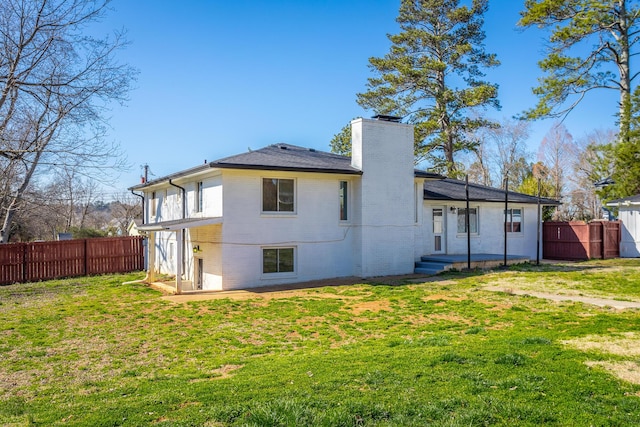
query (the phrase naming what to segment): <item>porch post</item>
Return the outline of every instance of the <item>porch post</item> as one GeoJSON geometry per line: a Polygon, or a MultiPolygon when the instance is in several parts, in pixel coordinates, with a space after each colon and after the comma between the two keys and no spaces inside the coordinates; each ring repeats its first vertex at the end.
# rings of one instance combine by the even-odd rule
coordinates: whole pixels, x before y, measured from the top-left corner
{"type": "Polygon", "coordinates": [[[180,243],[182,241],[184,230],[179,228],[176,232],[177,249],[176,276],[176,294],[182,294],[182,278],[183,270],[182,266],[183,252],[183,247],[180,243]]]}
{"type": "Polygon", "coordinates": [[[147,252],[148,250],[148,259],[147,261],[148,265],[147,269],[148,273],[148,278],[149,282],[155,282],[155,272],[156,250],[156,231],[150,231],[148,237],[147,252]]]}

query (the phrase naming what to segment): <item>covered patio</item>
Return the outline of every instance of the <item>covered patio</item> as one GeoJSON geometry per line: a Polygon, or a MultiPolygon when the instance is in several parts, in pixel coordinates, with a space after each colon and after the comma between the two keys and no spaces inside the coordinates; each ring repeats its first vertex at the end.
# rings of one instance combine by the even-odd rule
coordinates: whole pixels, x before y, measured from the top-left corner
{"type": "Polygon", "coordinates": [[[200,227],[217,224],[222,224],[224,218],[220,217],[203,217],[199,218],[189,218],[145,224],[138,227],[139,231],[147,234],[149,239],[148,244],[148,271],[147,280],[152,283],[157,281],[156,254],[156,232],[174,232],[177,244],[175,272],[175,294],[181,294],[186,287],[189,291],[193,289],[193,281],[189,280],[185,277],[187,257],[186,245],[185,230],[200,227]]]}

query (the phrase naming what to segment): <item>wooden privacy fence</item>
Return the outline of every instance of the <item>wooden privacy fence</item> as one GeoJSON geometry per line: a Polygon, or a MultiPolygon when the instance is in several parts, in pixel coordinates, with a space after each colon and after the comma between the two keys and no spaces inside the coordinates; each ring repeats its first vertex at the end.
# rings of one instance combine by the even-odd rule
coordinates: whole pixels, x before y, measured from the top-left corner
{"type": "Polygon", "coordinates": [[[0,285],[78,276],[136,271],[144,269],[143,237],[139,236],[127,237],[99,238],[62,241],[21,243],[0,244],[0,285]]]}
{"type": "Polygon", "coordinates": [[[544,222],[543,227],[543,257],[547,259],[570,260],[604,259],[619,257],[620,253],[619,249],[620,245],[621,227],[620,221],[595,221],[588,223],[580,221],[573,221],[569,222],[544,222]]]}

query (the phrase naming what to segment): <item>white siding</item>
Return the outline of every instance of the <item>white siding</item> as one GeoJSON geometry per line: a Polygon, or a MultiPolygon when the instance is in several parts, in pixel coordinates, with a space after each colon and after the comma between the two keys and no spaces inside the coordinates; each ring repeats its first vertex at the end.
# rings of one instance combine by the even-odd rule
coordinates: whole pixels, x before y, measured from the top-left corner
{"type": "Polygon", "coordinates": [[[620,256],[624,258],[631,258],[640,257],[640,222],[638,218],[640,215],[640,210],[637,206],[633,207],[620,206],[619,213],[619,218],[622,222],[621,233],[620,252],[620,256]]]}
{"type": "Polygon", "coordinates": [[[190,261],[187,268],[186,277],[196,283],[195,258],[202,258],[204,270],[203,275],[203,290],[219,290],[223,289],[223,280],[222,247],[221,243],[222,237],[222,226],[218,224],[210,226],[193,228],[189,230],[189,241],[187,249],[187,254],[193,254],[193,256],[187,255],[187,257],[190,261]],[[194,248],[198,248],[197,252],[194,252],[194,248]]]}
{"type": "Polygon", "coordinates": [[[353,177],[343,175],[281,172],[225,170],[223,177],[224,193],[224,217],[222,236],[223,289],[264,286],[282,283],[293,283],[327,278],[351,276],[353,272],[353,225],[351,221],[341,222],[339,216],[339,181],[345,180],[351,185],[353,177]],[[263,178],[295,179],[295,213],[262,213],[262,182],[263,178]],[[262,250],[266,247],[295,247],[295,273],[262,275],[262,250]]]}
{"type": "MultiPolygon", "coordinates": [[[[422,255],[431,254],[433,247],[431,241],[433,237],[431,211],[433,207],[443,207],[445,214],[445,224],[446,234],[444,243],[447,254],[467,254],[467,233],[457,233],[457,208],[465,208],[466,204],[462,202],[443,204],[436,201],[425,201],[423,209],[424,222],[421,231],[416,235],[422,242],[416,241],[416,258],[422,255]]],[[[478,222],[479,232],[471,235],[471,253],[483,253],[500,254],[504,253],[504,203],[470,202],[470,208],[478,208],[479,216],[478,222]]],[[[508,233],[507,250],[509,255],[527,256],[531,259],[536,259],[537,238],[537,206],[509,203],[509,209],[522,209],[522,233],[508,233]]]]}
{"type": "Polygon", "coordinates": [[[219,173],[214,176],[204,176],[192,178],[190,182],[181,185],[187,190],[187,195],[188,205],[187,207],[188,217],[218,217],[223,216],[222,177],[219,173]],[[197,182],[203,182],[203,205],[201,213],[196,211],[197,182]]]}
{"type": "Polygon", "coordinates": [[[356,189],[354,200],[360,207],[355,220],[358,225],[356,236],[354,275],[364,277],[412,273],[414,268],[415,200],[414,171],[414,138],[413,127],[409,125],[375,120],[357,119],[352,122],[352,166],[362,170],[363,174],[356,189]]]}
{"type": "Polygon", "coordinates": [[[158,272],[162,274],[175,275],[177,264],[177,248],[176,233],[172,232],[156,232],[156,260],[155,265],[158,272]]]}

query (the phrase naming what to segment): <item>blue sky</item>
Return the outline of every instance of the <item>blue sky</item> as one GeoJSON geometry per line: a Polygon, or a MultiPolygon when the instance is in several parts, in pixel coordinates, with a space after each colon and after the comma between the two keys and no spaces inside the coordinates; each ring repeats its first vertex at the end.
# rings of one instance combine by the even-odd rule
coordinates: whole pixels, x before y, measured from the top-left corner
{"type": "MultiPolygon", "coordinates": [[[[328,151],[330,139],[353,118],[373,115],[356,104],[356,93],[364,91],[367,80],[372,74],[368,67],[368,57],[385,55],[391,45],[386,34],[399,32],[395,21],[400,0],[337,0],[315,1],[289,0],[237,0],[231,1],[113,0],[113,10],[102,24],[105,30],[126,28],[131,45],[118,57],[141,71],[126,107],[115,106],[111,113],[109,137],[121,145],[132,167],[130,172],[122,174],[110,192],[118,193],[139,182],[142,164],[148,164],[156,178],[209,161],[279,142],[283,142],[328,151]]],[[[524,31],[515,27],[524,1],[506,0],[489,0],[489,11],[485,16],[486,50],[496,54],[503,65],[488,72],[487,80],[499,84],[500,111],[488,111],[489,115],[498,119],[515,115],[534,105],[536,100],[530,92],[540,74],[537,66],[544,44],[544,33],[534,29],[524,31]]],[[[576,139],[595,129],[615,128],[616,92],[592,93],[564,122],[576,139]]],[[[533,152],[554,122],[548,119],[533,125],[529,147],[533,152]]]]}

